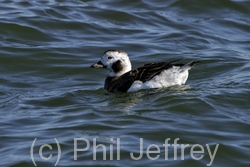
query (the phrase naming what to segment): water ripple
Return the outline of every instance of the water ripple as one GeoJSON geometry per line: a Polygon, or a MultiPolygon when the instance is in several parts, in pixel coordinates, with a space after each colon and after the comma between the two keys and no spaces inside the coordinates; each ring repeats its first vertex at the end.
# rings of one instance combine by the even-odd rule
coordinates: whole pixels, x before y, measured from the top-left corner
{"type": "MultiPolygon", "coordinates": [[[[111,0],[99,1],[80,0],[68,1],[56,0],[32,1],[18,0],[2,0],[0,8],[0,135],[0,146],[1,166],[33,166],[30,157],[30,146],[36,137],[37,141],[34,151],[38,166],[54,166],[57,145],[53,142],[56,137],[60,143],[62,150],[62,157],[57,166],[137,166],[205,166],[210,162],[209,155],[206,149],[203,159],[196,161],[189,155],[190,147],[185,152],[184,161],[180,160],[181,156],[178,151],[178,160],[174,160],[174,148],[169,146],[169,159],[165,161],[164,140],[171,137],[171,145],[177,137],[180,144],[200,144],[204,146],[208,144],[214,151],[216,144],[220,144],[212,166],[249,166],[249,100],[250,55],[249,36],[250,30],[249,23],[250,5],[249,1],[201,0],[171,0],[166,2],[141,0],[129,1],[122,0],[116,1],[111,0]],[[103,89],[104,80],[108,71],[88,68],[89,66],[99,60],[104,51],[111,48],[117,48],[128,52],[134,68],[149,62],[166,61],[182,58],[182,62],[200,59],[201,63],[191,70],[187,85],[155,90],[147,90],[123,94],[110,94],[103,89]],[[118,137],[121,141],[121,161],[106,160],[102,161],[102,151],[97,152],[97,161],[93,161],[93,138],[97,138],[97,144],[104,144],[110,152],[110,143],[115,145],[118,137]],[[131,151],[138,157],[140,137],[144,139],[144,151],[149,144],[158,144],[161,151],[159,159],[153,161],[148,159],[145,151],[141,160],[135,161],[130,158],[131,151]],[[90,151],[79,152],[77,161],[73,161],[74,149],[74,139],[82,137],[91,141],[90,151]],[[53,159],[46,161],[38,158],[39,146],[46,143],[50,144],[54,150],[44,149],[44,155],[53,154],[53,159]]],[[[116,146],[113,151],[117,151],[116,146]]]]}

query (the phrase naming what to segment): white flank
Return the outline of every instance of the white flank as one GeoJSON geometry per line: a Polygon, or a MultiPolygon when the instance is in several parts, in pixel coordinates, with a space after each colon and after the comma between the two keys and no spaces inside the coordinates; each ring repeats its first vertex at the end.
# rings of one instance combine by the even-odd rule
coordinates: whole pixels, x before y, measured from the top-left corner
{"type": "Polygon", "coordinates": [[[188,71],[190,68],[184,68],[177,66],[173,66],[173,67],[167,70],[162,71],[162,73],[152,78],[151,80],[144,83],[143,83],[140,81],[135,81],[131,86],[128,91],[128,92],[137,91],[142,89],[157,88],[167,87],[175,85],[182,85],[186,83],[187,79],[189,74],[188,71]]]}

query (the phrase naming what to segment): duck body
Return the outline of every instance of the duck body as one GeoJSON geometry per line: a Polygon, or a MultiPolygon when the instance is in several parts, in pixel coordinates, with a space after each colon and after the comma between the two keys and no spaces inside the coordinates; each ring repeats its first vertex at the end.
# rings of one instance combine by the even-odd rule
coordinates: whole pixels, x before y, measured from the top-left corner
{"type": "Polygon", "coordinates": [[[101,60],[95,64],[90,67],[97,68],[109,68],[110,71],[105,81],[104,88],[110,92],[128,92],[135,91],[143,89],[158,88],[167,87],[175,85],[182,85],[186,83],[189,74],[188,70],[192,68],[199,61],[192,61],[186,64],[173,64],[177,61],[167,62],[151,63],[145,64],[137,69],[131,70],[131,63],[127,54],[123,51],[117,50],[111,49],[113,50],[107,50],[104,54],[101,60]]]}

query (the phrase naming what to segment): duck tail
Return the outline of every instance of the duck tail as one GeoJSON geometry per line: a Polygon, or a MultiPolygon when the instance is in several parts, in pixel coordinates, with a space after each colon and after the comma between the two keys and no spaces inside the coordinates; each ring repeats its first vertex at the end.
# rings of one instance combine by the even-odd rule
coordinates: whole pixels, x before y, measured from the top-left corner
{"type": "Polygon", "coordinates": [[[188,70],[189,70],[196,64],[201,62],[199,61],[192,61],[188,63],[183,65],[181,68],[183,71],[188,70]]]}

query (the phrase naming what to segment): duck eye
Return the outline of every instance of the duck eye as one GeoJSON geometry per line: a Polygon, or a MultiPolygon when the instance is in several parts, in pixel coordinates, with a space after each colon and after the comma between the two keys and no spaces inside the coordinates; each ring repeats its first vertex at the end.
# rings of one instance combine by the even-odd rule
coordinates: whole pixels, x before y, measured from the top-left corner
{"type": "Polygon", "coordinates": [[[108,59],[112,59],[114,57],[108,56],[108,59]]]}

